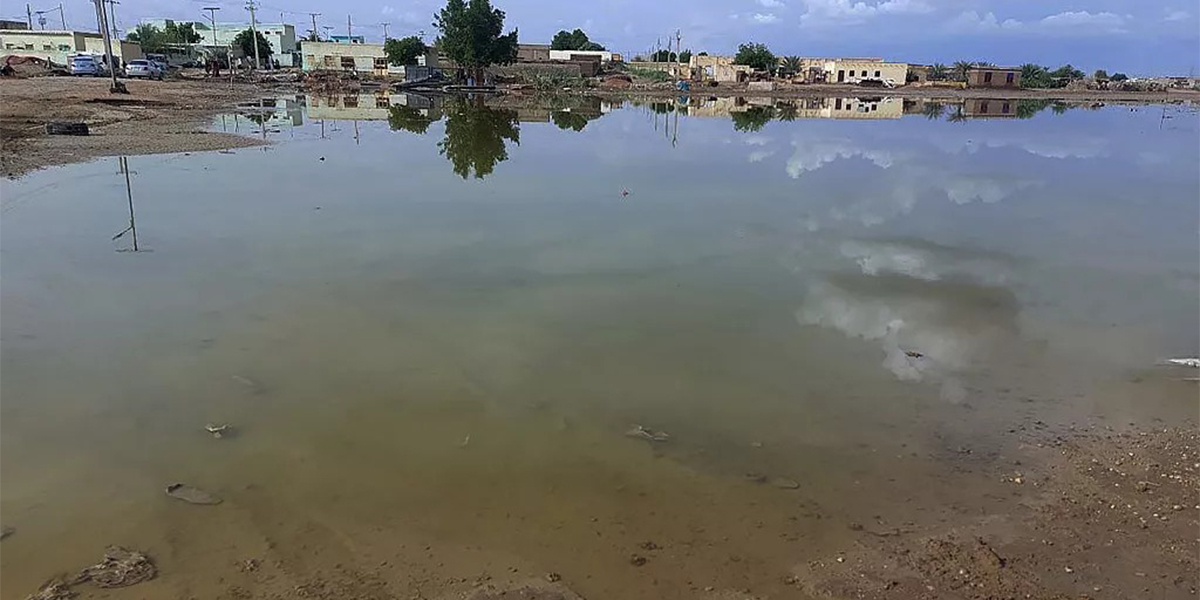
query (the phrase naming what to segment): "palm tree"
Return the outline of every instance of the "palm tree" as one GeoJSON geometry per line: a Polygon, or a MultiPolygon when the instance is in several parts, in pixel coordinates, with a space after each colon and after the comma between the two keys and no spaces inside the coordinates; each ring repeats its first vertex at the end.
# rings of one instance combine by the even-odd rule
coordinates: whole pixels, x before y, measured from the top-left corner
{"type": "Polygon", "coordinates": [[[966,81],[968,73],[975,65],[975,63],[971,61],[956,61],[953,65],[952,69],[955,76],[958,81],[966,81]]]}
{"type": "Polygon", "coordinates": [[[946,122],[957,123],[965,123],[968,119],[963,107],[960,103],[955,109],[955,111],[946,118],[946,122]]]}
{"type": "Polygon", "coordinates": [[[786,56],[781,58],[780,63],[780,69],[783,73],[791,75],[794,74],[799,73],[801,69],[801,58],[798,56],[786,56]]]}
{"type": "Polygon", "coordinates": [[[945,111],[945,105],[939,102],[926,102],[922,108],[922,113],[928,120],[939,120],[943,115],[945,111]]]}
{"type": "Polygon", "coordinates": [[[945,80],[949,73],[949,69],[944,63],[936,63],[928,68],[928,79],[934,81],[945,80]]]}

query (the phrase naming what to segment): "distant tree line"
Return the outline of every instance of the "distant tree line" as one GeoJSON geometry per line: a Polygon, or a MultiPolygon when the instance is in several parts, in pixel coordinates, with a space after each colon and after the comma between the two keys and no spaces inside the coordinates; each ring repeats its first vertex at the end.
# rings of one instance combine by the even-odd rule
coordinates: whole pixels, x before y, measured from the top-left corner
{"type": "Polygon", "coordinates": [[[144,52],[161,52],[171,47],[197,43],[201,41],[201,35],[195,31],[192,23],[177,23],[173,21],[167,21],[163,30],[151,24],[140,24],[126,35],[126,40],[139,43],[144,52]]]}
{"type": "Polygon", "coordinates": [[[557,50],[598,51],[604,51],[605,47],[597,43],[590,40],[585,32],[577,28],[573,32],[568,32],[565,30],[561,30],[554,35],[551,42],[551,50],[557,50]]]}

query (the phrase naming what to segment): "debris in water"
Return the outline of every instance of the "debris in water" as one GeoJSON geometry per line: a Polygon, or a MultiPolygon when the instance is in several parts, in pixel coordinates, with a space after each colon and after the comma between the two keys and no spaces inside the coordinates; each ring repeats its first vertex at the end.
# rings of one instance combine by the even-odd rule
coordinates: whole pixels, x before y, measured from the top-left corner
{"type": "Polygon", "coordinates": [[[665,442],[670,439],[670,435],[665,432],[647,428],[641,425],[635,424],[632,428],[625,433],[626,436],[638,438],[654,442],[665,442]]]}
{"type": "Polygon", "coordinates": [[[0,527],[0,540],[5,539],[15,533],[15,528],[8,526],[0,527]]]}
{"type": "Polygon", "coordinates": [[[249,389],[252,394],[259,395],[264,393],[264,388],[256,381],[240,375],[231,375],[232,379],[242,385],[249,389]]]}
{"type": "Polygon", "coordinates": [[[100,562],[84,569],[71,584],[76,584],[89,581],[102,588],[114,588],[131,586],[155,578],[157,571],[153,563],[145,554],[118,546],[110,546],[106,549],[104,559],[100,562]]]}
{"type": "Polygon", "coordinates": [[[471,437],[469,433],[458,446],[461,448],[465,448],[469,445],[471,437]]]}
{"type": "Polygon", "coordinates": [[[206,424],[205,428],[214,438],[221,439],[226,435],[232,433],[230,425],[226,424],[216,424],[210,423],[206,424]]]}
{"type": "Polygon", "coordinates": [[[744,478],[749,482],[759,484],[766,483],[768,479],[766,475],[760,473],[754,472],[749,472],[744,474],[744,478]]]}
{"type": "Polygon", "coordinates": [[[763,448],[763,444],[762,442],[754,441],[756,442],[751,442],[751,447],[758,448],[763,448]]]}
{"type": "Polygon", "coordinates": [[[1186,357],[1182,358],[1170,358],[1165,360],[1164,362],[1171,365],[1195,368],[1200,368],[1200,358],[1186,357]]]}
{"type": "Polygon", "coordinates": [[[647,563],[647,559],[643,556],[636,554],[632,554],[629,560],[631,565],[640,567],[647,563]]]}
{"type": "Polygon", "coordinates": [[[206,491],[181,483],[174,483],[166,487],[166,493],[171,497],[191,503],[205,505],[213,505],[222,503],[222,499],[206,491]]]}
{"type": "Polygon", "coordinates": [[[68,584],[59,578],[56,578],[46,582],[34,593],[28,596],[25,600],[68,600],[76,596],[76,593],[71,590],[68,584]]]}
{"type": "Polygon", "coordinates": [[[555,572],[547,573],[545,577],[548,582],[553,583],[557,582],[561,580],[561,575],[555,572]]]}
{"type": "Polygon", "coordinates": [[[623,197],[627,197],[630,193],[628,189],[623,189],[621,193],[622,198],[623,197]]]}
{"type": "Polygon", "coordinates": [[[771,485],[777,488],[791,490],[800,488],[800,484],[796,481],[780,477],[775,477],[770,480],[771,485]]]}
{"type": "Polygon", "coordinates": [[[911,358],[919,359],[924,357],[923,353],[916,351],[906,350],[905,355],[911,358]]]}

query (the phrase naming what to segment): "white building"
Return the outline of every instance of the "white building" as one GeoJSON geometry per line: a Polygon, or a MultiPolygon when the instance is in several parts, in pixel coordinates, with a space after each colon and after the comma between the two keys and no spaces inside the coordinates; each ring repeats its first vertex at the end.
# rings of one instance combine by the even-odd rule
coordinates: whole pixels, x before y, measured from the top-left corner
{"type": "Polygon", "coordinates": [[[383,44],[347,43],[328,41],[315,42],[304,40],[301,43],[302,67],[304,71],[333,70],[350,70],[377,75],[404,75],[404,67],[390,65],[387,60],[383,44]]]}
{"type": "MultiPolygon", "coordinates": [[[[549,59],[552,61],[567,61],[571,60],[572,55],[578,56],[599,57],[601,62],[610,62],[614,60],[614,53],[607,51],[562,50],[549,50],[549,59]]],[[[616,55],[619,62],[619,55],[616,55]]]]}
{"type": "MultiPolygon", "coordinates": [[[[256,24],[257,32],[267,40],[272,49],[272,59],[282,67],[291,67],[300,66],[295,28],[293,24],[260,22],[256,24]]],[[[233,23],[216,23],[215,29],[206,21],[180,21],[168,19],[144,19],[140,22],[163,30],[168,22],[180,24],[191,23],[194,30],[202,37],[198,45],[204,47],[229,47],[240,33],[250,28],[249,22],[233,23]]]]}
{"type": "MultiPolygon", "coordinates": [[[[0,30],[0,47],[5,55],[35,56],[62,65],[67,65],[71,56],[82,53],[97,55],[106,54],[102,35],[98,33],[60,30],[31,30],[27,29],[11,30],[0,30]]],[[[143,58],[141,46],[134,42],[113,40],[113,54],[124,62],[131,60],[143,58]]]]}

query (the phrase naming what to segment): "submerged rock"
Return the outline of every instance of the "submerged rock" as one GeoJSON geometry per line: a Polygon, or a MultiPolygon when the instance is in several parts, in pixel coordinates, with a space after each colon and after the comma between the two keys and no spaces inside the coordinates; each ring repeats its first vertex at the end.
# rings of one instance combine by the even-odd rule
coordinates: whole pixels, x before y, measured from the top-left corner
{"type": "Polygon", "coordinates": [[[166,491],[167,495],[180,500],[194,504],[209,505],[221,504],[222,499],[208,492],[183,483],[175,483],[167,486],[166,491]]]}
{"type": "Polygon", "coordinates": [[[154,564],[145,554],[118,546],[110,546],[106,549],[104,560],[81,571],[73,583],[80,583],[89,581],[102,588],[114,588],[131,586],[154,578],[157,574],[157,570],[154,564]]]}
{"type": "Polygon", "coordinates": [[[665,442],[670,439],[670,435],[665,432],[650,429],[636,423],[632,428],[625,433],[626,436],[642,439],[653,442],[665,442]]]}

